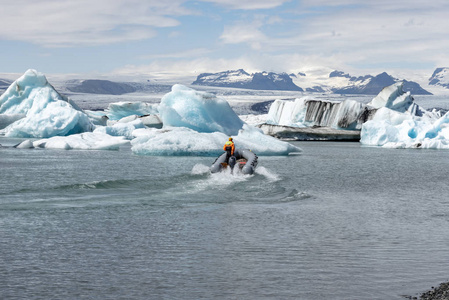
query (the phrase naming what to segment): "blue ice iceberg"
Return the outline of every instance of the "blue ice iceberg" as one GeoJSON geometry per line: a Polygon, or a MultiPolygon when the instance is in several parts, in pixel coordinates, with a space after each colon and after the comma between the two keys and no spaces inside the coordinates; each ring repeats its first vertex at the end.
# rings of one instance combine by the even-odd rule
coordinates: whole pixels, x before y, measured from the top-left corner
{"type": "Polygon", "coordinates": [[[181,85],[175,85],[170,93],[166,94],[162,99],[159,108],[160,115],[164,125],[162,129],[137,129],[132,133],[136,138],[131,141],[133,153],[141,155],[209,155],[214,156],[223,152],[223,146],[231,134],[234,138],[236,148],[245,148],[250,149],[259,155],[287,155],[293,153],[301,152],[300,148],[288,143],[266,135],[259,129],[248,125],[239,118],[226,101],[208,93],[196,91],[181,85]]]}
{"type": "Polygon", "coordinates": [[[236,135],[242,127],[244,123],[232,109],[226,100],[218,98],[214,95],[206,92],[197,91],[181,85],[177,84],[172,87],[172,91],[168,93],[162,98],[158,109],[164,126],[179,127],[184,127],[192,129],[198,132],[208,133],[217,132],[221,132],[228,135],[236,135]]]}
{"type": "Polygon", "coordinates": [[[379,95],[368,104],[380,109],[378,109],[372,119],[363,124],[361,132],[361,138],[360,142],[364,145],[375,146],[381,146],[387,148],[420,148],[443,149],[449,149],[449,114],[442,115],[437,111],[426,111],[413,102],[413,97],[411,97],[409,92],[402,92],[402,84],[397,84],[384,88],[379,95]]]}
{"type": "Polygon", "coordinates": [[[401,113],[385,108],[380,108],[377,112],[373,119],[363,124],[360,141],[363,145],[376,146],[381,146],[387,148],[417,148],[440,149],[449,149],[449,112],[439,118],[434,115],[428,113],[420,117],[415,116],[405,113],[401,113]]]}
{"type": "Polygon", "coordinates": [[[9,137],[41,137],[64,136],[93,130],[93,124],[85,113],[77,106],[67,98],[56,91],[48,82],[44,75],[34,70],[27,70],[24,75],[15,81],[5,92],[0,98],[0,114],[7,115],[23,115],[24,117],[16,120],[4,128],[0,132],[9,137]]]}

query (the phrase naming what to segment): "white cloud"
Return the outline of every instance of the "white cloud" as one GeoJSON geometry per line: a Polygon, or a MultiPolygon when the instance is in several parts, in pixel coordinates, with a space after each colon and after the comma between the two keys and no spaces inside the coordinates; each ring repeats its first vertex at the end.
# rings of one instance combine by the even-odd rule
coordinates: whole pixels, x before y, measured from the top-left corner
{"type": "Polygon", "coordinates": [[[286,2],[292,1],[290,0],[235,0],[200,0],[206,2],[211,2],[224,7],[233,9],[250,10],[263,9],[267,9],[274,8],[280,6],[286,2]]]}
{"type": "Polygon", "coordinates": [[[261,32],[260,27],[261,26],[260,22],[254,22],[249,24],[247,23],[241,23],[230,26],[225,27],[224,31],[220,37],[223,43],[227,44],[231,44],[248,43],[252,48],[257,50],[260,49],[260,44],[266,40],[266,36],[261,32]]]}
{"type": "Polygon", "coordinates": [[[168,2],[156,0],[139,1],[135,0],[98,0],[94,1],[86,0],[73,1],[69,0],[21,0],[2,3],[2,8],[0,12],[0,38],[5,39],[16,40],[29,42],[49,47],[56,47],[105,44],[150,38],[156,34],[154,28],[179,26],[179,21],[175,17],[193,13],[182,7],[181,1],[172,1],[168,2]]]}
{"type": "Polygon", "coordinates": [[[177,52],[173,52],[169,53],[159,54],[144,55],[139,58],[143,59],[175,59],[194,58],[206,55],[212,52],[210,50],[206,48],[195,48],[197,49],[193,49],[177,52]]]}

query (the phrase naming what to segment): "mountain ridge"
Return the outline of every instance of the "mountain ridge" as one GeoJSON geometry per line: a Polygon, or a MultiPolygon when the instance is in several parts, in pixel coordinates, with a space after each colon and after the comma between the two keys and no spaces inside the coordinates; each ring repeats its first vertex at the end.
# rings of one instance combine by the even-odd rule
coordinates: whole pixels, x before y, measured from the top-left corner
{"type": "Polygon", "coordinates": [[[214,73],[203,73],[199,75],[192,85],[223,87],[242,88],[258,90],[277,90],[300,91],[326,93],[324,92],[339,94],[360,94],[375,95],[379,93],[384,87],[400,81],[404,82],[404,90],[417,95],[430,95],[433,94],[424,89],[416,82],[405,80],[400,80],[391,76],[385,72],[379,74],[375,76],[369,75],[355,77],[341,71],[336,70],[329,73],[328,78],[330,82],[336,81],[330,84],[320,84],[310,87],[301,87],[301,81],[308,75],[304,73],[293,74],[268,72],[261,72],[250,74],[242,69],[237,70],[231,70],[214,73]],[[337,82],[345,82],[343,86],[337,82]]]}

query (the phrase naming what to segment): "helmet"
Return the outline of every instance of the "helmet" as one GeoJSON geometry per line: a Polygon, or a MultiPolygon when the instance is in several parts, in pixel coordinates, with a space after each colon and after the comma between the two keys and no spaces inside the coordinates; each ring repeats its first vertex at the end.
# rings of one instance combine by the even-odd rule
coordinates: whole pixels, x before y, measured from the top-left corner
{"type": "Polygon", "coordinates": [[[234,139],[231,137],[229,137],[229,141],[232,141],[234,139]]]}

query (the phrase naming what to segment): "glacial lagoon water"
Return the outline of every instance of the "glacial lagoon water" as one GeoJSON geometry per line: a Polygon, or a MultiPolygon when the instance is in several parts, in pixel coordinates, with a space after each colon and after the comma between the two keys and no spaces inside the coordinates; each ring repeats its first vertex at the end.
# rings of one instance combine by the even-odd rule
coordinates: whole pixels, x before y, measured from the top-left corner
{"type": "MultiPolygon", "coordinates": [[[[449,189],[448,185],[449,151],[402,150],[361,147],[359,143],[296,142],[303,150],[302,155],[286,157],[260,157],[257,173],[251,176],[208,173],[208,167],[215,157],[158,157],[133,155],[128,146],[116,151],[69,151],[30,149],[0,148],[0,292],[2,299],[404,299],[403,295],[414,296],[449,279],[449,189]]],[[[1,138],[0,145],[12,145],[17,141],[1,138]]]]}

